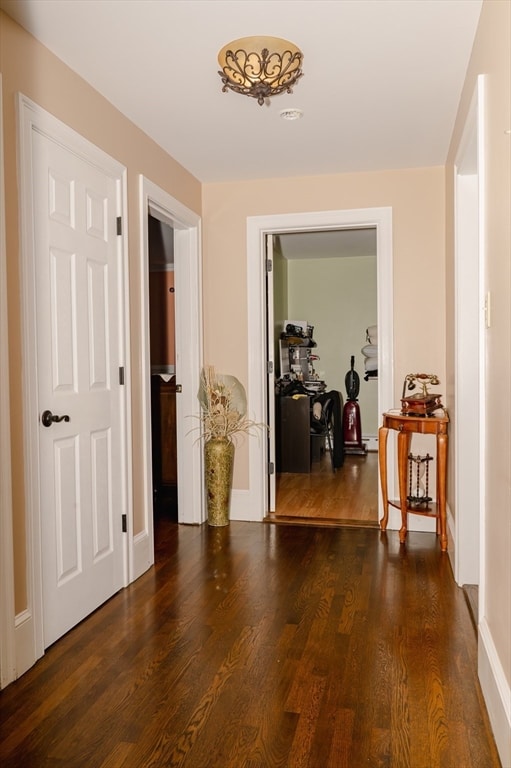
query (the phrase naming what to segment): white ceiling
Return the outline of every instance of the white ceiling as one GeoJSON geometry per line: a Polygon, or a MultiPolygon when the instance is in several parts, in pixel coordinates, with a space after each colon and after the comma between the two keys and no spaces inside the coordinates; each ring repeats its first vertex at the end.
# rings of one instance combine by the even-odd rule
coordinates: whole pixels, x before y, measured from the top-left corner
{"type": "Polygon", "coordinates": [[[203,183],[444,165],[482,0],[0,0],[0,6],[109,100],[203,183]],[[304,53],[303,74],[292,95],[277,95],[269,106],[259,106],[256,100],[230,92],[222,94],[216,54],[230,40],[253,34],[279,35],[296,43],[304,53]],[[304,117],[294,123],[280,119],[280,110],[291,107],[303,109],[304,117]]]}

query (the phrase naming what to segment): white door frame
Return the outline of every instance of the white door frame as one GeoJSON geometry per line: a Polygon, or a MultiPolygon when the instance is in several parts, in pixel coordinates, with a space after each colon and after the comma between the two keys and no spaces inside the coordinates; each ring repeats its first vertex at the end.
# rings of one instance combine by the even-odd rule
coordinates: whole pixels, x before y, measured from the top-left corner
{"type": "Polygon", "coordinates": [[[151,366],[150,361],[148,212],[171,226],[174,230],[175,328],[176,350],[176,366],[182,391],[176,397],[178,472],[178,519],[179,523],[198,524],[205,520],[203,487],[202,449],[197,433],[199,405],[197,397],[203,356],[202,329],[201,220],[199,216],[141,174],[139,180],[140,254],[140,296],[142,312],[142,393],[143,411],[142,438],[144,449],[143,472],[144,504],[144,526],[135,541],[135,554],[136,571],[154,561],[153,540],[153,509],[151,419],[151,366]]]}
{"type": "MultiPolygon", "coordinates": [[[[39,412],[37,379],[36,346],[35,280],[33,238],[31,135],[33,131],[41,133],[117,180],[120,204],[117,215],[122,217],[123,225],[119,294],[121,327],[120,334],[120,364],[126,368],[125,386],[120,390],[123,396],[121,421],[124,463],[123,476],[119,478],[118,493],[128,520],[128,539],[131,535],[132,523],[131,430],[129,348],[129,319],[126,168],[26,97],[19,93],[18,100],[20,207],[21,294],[23,328],[22,335],[22,358],[24,362],[22,375],[24,428],[23,437],[25,464],[25,495],[27,579],[27,608],[15,618],[16,652],[16,672],[18,677],[44,654],[40,501],[39,462],[39,412]]],[[[128,543],[124,548],[123,582],[128,584],[128,543]]]]}
{"type": "MultiPolygon", "coordinates": [[[[454,572],[456,583],[479,585],[484,572],[485,500],[485,461],[486,343],[485,323],[489,324],[489,298],[485,293],[484,138],[484,76],[479,76],[467,116],[454,167],[455,221],[455,343],[454,478],[455,489],[454,572]]],[[[484,616],[484,589],[479,589],[479,617],[484,616]]]]}
{"type": "Polygon", "coordinates": [[[487,280],[486,155],[487,151],[485,90],[487,76],[478,74],[454,165],[455,225],[455,395],[454,425],[455,453],[455,530],[454,573],[457,584],[478,584],[478,677],[503,765],[509,765],[510,745],[510,685],[496,649],[486,610],[486,577],[488,556],[486,547],[487,489],[487,360],[487,329],[491,327],[491,303],[487,280]]]}
{"type": "Polygon", "coordinates": [[[3,145],[2,76],[0,72],[0,688],[5,687],[16,678],[16,665],[14,619],[14,574],[13,551],[11,467],[9,369],[8,340],[7,293],[6,261],[4,160],[3,145]]]}
{"type": "MultiPolygon", "coordinates": [[[[275,392],[275,380],[276,368],[274,336],[274,282],[273,278],[274,252],[274,236],[270,235],[265,238],[266,242],[265,259],[273,265],[271,269],[266,268],[266,331],[265,335],[267,358],[267,393],[275,392]]],[[[269,465],[273,467],[273,472],[268,476],[269,490],[267,512],[274,512],[276,503],[276,449],[275,430],[269,430],[267,436],[269,465]]],[[[267,422],[270,426],[275,424],[275,397],[269,396],[267,400],[267,422]]],[[[281,362],[279,359],[279,367],[281,362]]]]}
{"type": "MultiPolygon", "coordinates": [[[[266,294],[265,271],[265,239],[267,234],[317,231],[359,227],[375,227],[377,232],[377,287],[379,343],[378,405],[381,412],[394,407],[393,309],[392,208],[386,207],[361,209],[324,211],[251,217],[247,218],[247,284],[250,343],[248,347],[248,400],[251,417],[260,423],[266,420],[267,385],[266,364],[266,294]]],[[[249,443],[250,510],[245,510],[252,520],[262,520],[267,512],[268,500],[267,445],[255,440],[249,443]]],[[[393,485],[394,471],[394,451],[389,450],[388,475],[393,485]]],[[[389,528],[396,529],[400,528],[399,509],[389,519],[389,528]]],[[[382,514],[381,489],[378,488],[379,518],[382,514]]]]}

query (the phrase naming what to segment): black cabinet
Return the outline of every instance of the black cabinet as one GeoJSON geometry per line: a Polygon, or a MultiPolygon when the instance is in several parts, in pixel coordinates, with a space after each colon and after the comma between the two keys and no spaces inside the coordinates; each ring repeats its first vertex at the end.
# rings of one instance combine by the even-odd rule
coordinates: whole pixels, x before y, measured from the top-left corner
{"type": "Polygon", "coordinates": [[[306,396],[296,397],[277,397],[277,423],[278,427],[277,444],[277,471],[281,472],[302,473],[309,473],[311,468],[310,406],[310,398],[306,396]]]}

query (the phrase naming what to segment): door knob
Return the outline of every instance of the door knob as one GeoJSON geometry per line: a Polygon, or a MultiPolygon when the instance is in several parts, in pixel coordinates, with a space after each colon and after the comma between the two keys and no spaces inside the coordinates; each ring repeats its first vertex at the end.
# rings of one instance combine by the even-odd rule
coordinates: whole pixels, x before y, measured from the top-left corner
{"type": "Polygon", "coordinates": [[[54,422],[59,422],[63,421],[68,422],[70,421],[70,417],[68,415],[64,415],[60,416],[52,414],[51,410],[45,410],[41,416],[41,420],[42,424],[46,427],[50,427],[54,422]]]}

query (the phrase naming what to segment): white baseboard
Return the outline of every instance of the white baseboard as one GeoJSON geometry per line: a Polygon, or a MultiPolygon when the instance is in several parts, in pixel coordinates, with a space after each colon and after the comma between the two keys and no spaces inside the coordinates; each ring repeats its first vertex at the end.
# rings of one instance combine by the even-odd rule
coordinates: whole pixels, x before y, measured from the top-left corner
{"type": "Polygon", "coordinates": [[[366,445],[368,452],[378,452],[378,437],[375,435],[363,435],[362,442],[366,445]]]}
{"type": "Polygon", "coordinates": [[[135,580],[149,569],[154,563],[154,544],[153,539],[147,530],[141,532],[133,537],[133,544],[132,553],[133,561],[131,571],[129,578],[130,583],[135,580]]]}
{"type": "Polygon", "coordinates": [[[30,610],[26,610],[15,616],[15,637],[16,659],[16,678],[18,678],[37,662],[37,655],[35,650],[34,627],[34,618],[30,610]]]}
{"type": "Polygon", "coordinates": [[[503,768],[511,768],[511,691],[494,645],[492,636],[486,620],[484,618],[479,625],[478,662],[478,672],[481,686],[498,751],[503,768]]]}
{"type": "Polygon", "coordinates": [[[230,519],[233,520],[249,522],[262,522],[264,515],[263,510],[255,507],[254,495],[248,490],[232,489],[231,496],[230,519]]]}
{"type": "Polygon", "coordinates": [[[446,517],[447,521],[448,553],[452,571],[456,582],[461,588],[463,585],[458,583],[456,576],[457,576],[456,569],[456,559],[455,544],[456,540],[455,533],[455,527],[456,523],[449,506],[447,503],[446,517]]]}
{"type": "MultiPolygon", "coordinates": [[[[407,520],[407,531],[434,533],[436,532],[436,518],[431,519],[423,515],[419,515],[409,514],[407,520]]],[[[402,522],[400,510],[393,506],[389,506],[389,513],[387,530],[397,531],[401,528],[402,522]]]]}

